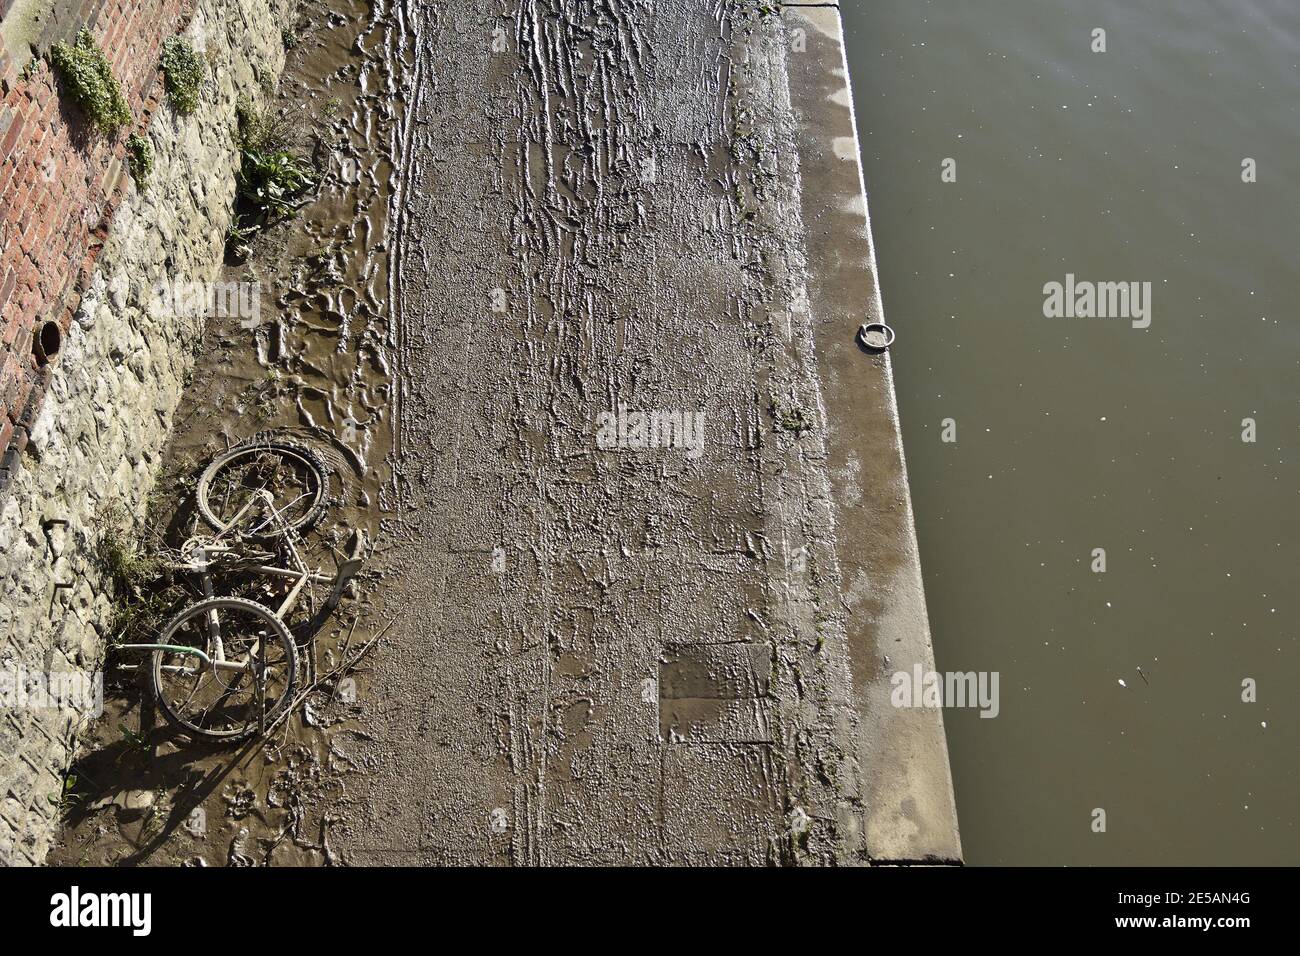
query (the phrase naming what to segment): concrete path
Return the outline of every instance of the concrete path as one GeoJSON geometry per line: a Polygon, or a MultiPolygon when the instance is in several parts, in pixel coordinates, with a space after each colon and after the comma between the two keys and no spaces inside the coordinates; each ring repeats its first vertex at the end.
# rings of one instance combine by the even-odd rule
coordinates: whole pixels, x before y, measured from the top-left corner
{"type": "MultiPolygon", "coordinates": [[[[785,12],[700,0],[510,0],[505,16],[464,0],[437,5],[408,3],[394,41],[406,109],[391,250],[399,395],[395,480],[386,497],[392,566],[385,606],[401,615],[370,675],[373,694],[347,813],[331,839],[355,863],[854,863],[874,858],[953,859],[959,855],[939,715],[920,715],[898,744],[883,727],[880,644],[894,607],[893,635],[930,659],[887,362],[852,350],[852,331],[875,290],[846,312],[839,294],[871,260],[863,216],[851,234],[826,234],[841,201],[809,229],[800,176],[804,149],[822,153],[849,111],[817,117],[824,81],[840,68],[835,10],[785,12]],[[873,553],[855,558],[847,591],[835,526],[852,509],[873,553]],[[826,452],[849,410],[873,415],[868,429],[840,428],[853,447],[826,452]],[[818,368],[813,333],[839,336],[832,363],[818,368]],[[896,785],[862,783],[873,761],[903,773],[896,785]],[[849,376],[865,383],[855,401],[824,394],[849,376]],[[893,595],[864,597],[878,580],[893,595]]],[[[862,213],[860,183],[847,202],[862,213]]]]}

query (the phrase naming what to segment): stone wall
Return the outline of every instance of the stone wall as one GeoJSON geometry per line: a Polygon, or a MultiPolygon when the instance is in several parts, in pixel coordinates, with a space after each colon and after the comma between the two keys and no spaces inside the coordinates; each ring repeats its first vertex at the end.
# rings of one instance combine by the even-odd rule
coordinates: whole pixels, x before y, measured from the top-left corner
{"type": "MultiPolygon", "coordinates": [[[[131,536],[157,472],[173,414],[190,371],[201,320],[179,318],[155,302],[159,283],[203,282],[215,279],[231,217],[238,160],[234,135],[236,99],[272,90],[284,65],[282,30],[291,15],[292,0],[109,0],[79,4],[101,10],[96,32],[112,58],[114,44],[125,43],[127,67],[139,56],[138,78],[130,82],[132,105],[152,116],[144,130],[156,152],[156,167],[143,187],[121,174],[115,184],[72,197],[73,217],[97,220],[88,242],[103,244],[70,288],[76,304],[66,317],[60,352],[32,384],[45,398],[15,426],[28,431],[22,455],[10,448],[8,488],[0,492],[0,863],[41,863],[54,828],[63,774],[72,757],[79,714],[37,705],[13,692],[13,679],[58,673],[95,674],[100,668],[114,597],[95,557],[102,537],[120,530],[131,536]],[[184,31],[209,58],[210,68],[200,108],[188,117],[175,113],[160,90],[157,63],[159,40],[183,24],[175,12],[182,5],[194,11],[184,31]],[[103,11],[130,9],[132,19],[114,28],[103,11]]],[[[37,66],[22,93],[24,114],[48,125],[35,148],[81,187],[83,175],[122,160],[117,146],[76,144],[48,107],[55,90],[47,66],[37,66]]],[[[72,258],[49,245],[68,239],[57,217],[46,245],[27,255],[51,284],[38,286],[40,308],[52,308],[72,275],[72,258]]],[[[6,169],[29,166],[33,158],[0,153],[6,169]]],[[[9,250],[14,234],[7,215],[1,248],[9,250]]],[[[41,223],[50,199],[34,199],[41,223]]],[[[25,136],[36,133],[24,119],[25,136]]]]}
{"type": "Polygon", "coordinates": [[[190,16],[194,0],[15,0],[0,27],[0,268],[0,450],[11,453],[0,464],[0,485],[6,483],[25,444],[50,376],[49,361],[37,348],[42,334],[55,343],[68,332],[81,290],[89,281],[114,214],[128,184],[125,159],[127,135],[147,126],[157,105],[161,43],[190,16]],[[134,120],[114,138],[99,134],[79,108],[69,102],[46,58],[54,43],[72,40],[83,27],[92,33],[111,62],[134,120]]]}

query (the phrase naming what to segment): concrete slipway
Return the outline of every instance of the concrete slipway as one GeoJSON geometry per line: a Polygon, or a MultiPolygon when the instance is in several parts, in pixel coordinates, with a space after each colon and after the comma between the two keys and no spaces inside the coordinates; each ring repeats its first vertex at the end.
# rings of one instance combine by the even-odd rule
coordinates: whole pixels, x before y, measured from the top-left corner
{"type": "Polygon", "coordinates": [[[594,4],[526,1],[489,9],[478,4],[408,5],[395,31],[393,66],[407,95],[390,241],[398,405],[392,480],[380,503],[392,512],[386,605],[402,613],[370,683],[385,702],[362,719],[360,766],[334,844],[354,863],[956,862],[960,849],[940,711],[891,707],[889,676],[933,661],[888,356],[870,354],[854,341],[859,324],[882,316],[837,7],[714,3],[695,0],[594,4]],[[701,448],[599,447],[596,423],[618,411],[704,416],[701,448]]]}
{"type": "MultiPolygon", "coordinates": [[[[362,864],[867,864],[959,862],[961,853],[940,711],[891,707],[891,675],[934,666],[889,360],[857,345],[858,326],[882,315],[837,7],[681,0],[510,0],[498,5],[395,0],[352,11],[365,33],[339,47],[365,66],[352,119],[365,186],[356,203],[322,200],[280,245],[318,247],[317,215],[338,219],[351,238],[334,254],[344,288],[294,298],[300,313],[280,315],[282,378],[295,382],[275,424],[352,446],[355,440],[322,427],[353,407],[367,408],[365,480],[347,488],[339,522],[364,525],[378,541],[361,607],[362,635],[393,619],[359,679],[356,703],[318,700],[314,718],[261,747],[201,757],[163,734],[148,787],[168,794],[162,834],[135,823],[105,837],[95,811],[72,820],[59,860],[334,862],[362,864]],[[638,431],[637,415],[692,425],[669,436],[638,431]],[[204,837],[179,826],[203,806],[212,825],[204,837]]],[[[173,440],[178,455],[222,432],[265,427],[226,412],[243,379],[268,379],[250,332],[231,328],[186,397],[195,423],[173,440]]],[[[111,721],[83,774],[107,790],[145,786],[120,753],[111,721]]],[[[316,640],[325,662],[341,630],[316,640]]],[[[899,349],[916,333],[898,316],[899,349]]],[[[348,75],[327,57],[321,75],[348,75]]]]}

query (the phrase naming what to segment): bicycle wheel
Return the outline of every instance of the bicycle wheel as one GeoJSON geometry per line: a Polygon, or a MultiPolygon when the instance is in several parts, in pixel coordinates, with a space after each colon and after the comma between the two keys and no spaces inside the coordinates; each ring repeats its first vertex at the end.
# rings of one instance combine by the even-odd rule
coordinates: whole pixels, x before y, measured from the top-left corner
{"type": "Polygon", "coordinates": [[[296,686],[297,658],[295,643],[283,623],[266,607],[244,598],[209,598],[183,609],[164,629],[157,643],[197,649],[212,657],[215,645],[209,626],[215,619],[226,662],[247,664],[241,669],[224,669],[191,654],[175,651],[154,651],[152,681],[156,701],[166,718],[188,733],[212,741],[233,742],[255,735],[273,722],[292,701],[296,686]]]}
{"type": "MultiPolygon", "coordinates": [[[[319,522],[326,508],[329,488],[328,470],[319,455],[308,446],[288,439],[268,438],[241,443],[215,458],[199,478],[196,498],[198,510],[206,522],[218,531],[225,531],[244,507],[263,491],[270,492],[276,509],[287,527],[298,534],[319,522]]],[[[265,510],[255,505],[248,513],[250,533],[263,538],[280,537],[284,532],[265,510]]]]}

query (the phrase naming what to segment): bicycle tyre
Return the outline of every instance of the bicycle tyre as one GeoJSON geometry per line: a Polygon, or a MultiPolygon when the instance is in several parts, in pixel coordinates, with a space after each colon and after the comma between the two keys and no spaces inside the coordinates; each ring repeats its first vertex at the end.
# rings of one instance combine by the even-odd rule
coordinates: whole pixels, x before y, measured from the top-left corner
{"type": "MultiPolygon", "coordinates": [[[[297,685],[298,659],[296,643],[286,626],[265,606],[246,599],[233,597],[206,598],[185,608],[168,622],[157,642],[161,644],[174,643],[173,638],[192,618],[204,616],[211,610],[236,608],[252,614],[265,622],[283,650],[288,672],[284,691],[274,705],[266,710],[263,724],[269,728],[294,699],[297,685]]],[[[186,733],[210,741],[225,743],[235,743],[257,735],[258,729],[257,721],[246,721],[241,730],[221,731],[198,726],[185,718],[173,707],[164,690],[162,679],[164,659],[169,652],[155,650],[151,670],[152,691],[157,705],[168,721],[186,733]]]]}
{"type": "MultiPolygon", "coordinates": [[[[214,507],[211,497],[213,483],[222,470],[243,458],[262,453],[271,453],[299,463],[313,476],[316,486],[309,506],[300,517],[287,523],[293,533],[303,533],[318,524],[328,507],[329,489],[329,471],[318,451],[305,444],[291,439],[257,437],[236,445],[213,459],[200,476],[196,494],[196,503],[200,514],[206,523],[218,532],[225,530],[226,526],[214,507]]],[[[258,536],[269,539],[282,536],[282,532],[276,531],[258,536]]]]}

